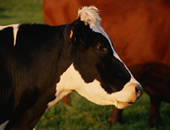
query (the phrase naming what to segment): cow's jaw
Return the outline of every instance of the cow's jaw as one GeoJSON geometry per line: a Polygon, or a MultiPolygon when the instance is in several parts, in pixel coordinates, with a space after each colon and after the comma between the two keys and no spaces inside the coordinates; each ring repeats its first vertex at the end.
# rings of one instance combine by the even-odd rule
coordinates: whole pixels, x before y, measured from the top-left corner
{"type": "Polygon", "coordinates": [[[131,103],[137,100],[135,92],[135,85],[133,84],[137,84],[132,78],[131,81],[126,84],[122,90],[111,94],[107,93],[102,87],[100,82],[99,81],[95,79],[95,80],[89,83],[86,83],[81,76],[79,72],[75,69],[73,64],[71,64],[69,68],[60,76],[60,80],[56,85],[56,87],[55,100],[52,101],[48,103],[48,107],[50,107],[53,105],[65,96],[74,90],[78,92],[81,95],[90,101],[99,105],[114,105],[118,108],[124,108],[130,105],[131,105],[131,103]]]}

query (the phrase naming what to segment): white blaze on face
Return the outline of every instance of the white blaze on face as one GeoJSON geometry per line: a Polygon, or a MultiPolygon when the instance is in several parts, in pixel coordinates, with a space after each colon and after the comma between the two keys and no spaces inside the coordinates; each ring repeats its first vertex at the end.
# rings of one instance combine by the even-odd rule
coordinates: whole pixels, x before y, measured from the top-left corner
{"type": "Polygon", "coordinates": [[[15,47],[17,34],[19,27],[20,24],[11,24],[13,25],[4,26],[0,26],[0,30],[3,30],[4,28],[11,27],[13,28],[13,33],[14,43],[13,43],[15,47]]]}
{"type": "Polygon", "coordinates": [[[89,24],[91,25],[90,28],[95,32],[101,33],[104,37],[105,36],[108,41],[113,52],[113,56],[119,60],[119,61],[123,63],[124,67],[126,68],[129,73],[131,77],[130,81],[126,84],[125,85],[122,90],[117,92],[111,95],[114,95],[115,100],[116,98],[117,104],[115,105],[117,108],[121,108],[120,109],[124,107],[124,105],[129,105],[124,103],[127,102],[133,102],[137,99],[136,96],[137,96],[136,93],[136,87],[138,86],[142,88],[140,84],[133,76],[127,67],[120,58],[114,49],[111,41],[109,37],[105,32],[101,26],[97,25],[93,24],[95,25],[89,24]]]}

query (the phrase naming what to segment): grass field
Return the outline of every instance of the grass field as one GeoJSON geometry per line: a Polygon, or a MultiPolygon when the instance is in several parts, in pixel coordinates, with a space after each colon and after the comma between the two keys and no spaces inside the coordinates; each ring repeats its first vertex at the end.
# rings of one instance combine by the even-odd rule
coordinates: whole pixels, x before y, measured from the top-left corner
{"type": "MultiPolygon", "coordinates": [[[[140,100],[136,102],[133,106],[126,108],[123,113],[123,119],[124,123],[122,124],[110,125],[107,120],[111,112],[112,112],[113,106],[99,106],[92,103],[88,101],[84,98],[80,96],[74,91],[71,95],[71,106],[63,105],[61,101],[54,106],[49,109],[41,118],[37,126],[37,130],[57,130],[55,129],[64,130],[112,130],[110,129],[119,130],[156,130],[156,128],[149,128],[148,124],[149,116],[149,108],[150,110],[149,98],[145,92],[140,100]]],[[[42,8],[42,0],[0,0],[0,25],[6,25],[16,23],[32,23],[34,22],[39,23],[43,23],[42,8]]],[[[170,130],[170,116],[168,116],[170,113],[170,104],[162,103],[161,106],[161,116],[165,126],[158,129],[163,130],[170,130]]]]}
{"type": "Polygon", "coordinates": [[[43,23],[42,8],[42,0],[0,0],[0,25],[6,25],[16,23],[31,23],[35,22],[38,23],[43,23]]]}

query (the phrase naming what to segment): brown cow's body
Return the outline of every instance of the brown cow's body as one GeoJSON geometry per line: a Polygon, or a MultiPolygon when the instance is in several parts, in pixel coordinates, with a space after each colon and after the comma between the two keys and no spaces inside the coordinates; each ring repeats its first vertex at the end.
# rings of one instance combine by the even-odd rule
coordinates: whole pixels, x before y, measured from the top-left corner
{"type": "MultiPolygon", "coordinates": [[[[74,3],[69,0],[44,0],[44,20],[46,24],[55,25],[64,24],[69,22],[76,18],[77,14],[77,9],[83,6],[94,5],[98,7],[101,10],[100,15],[103,20],[101,24],[112,40],[114,44],[116,50],[121,58],[130,69],[133,74],[143,85],[145,91],[150,95],[151,102],[150,125],[156,125],[160,124],[159,108],[161,101],[165,101],[170,102],[170,62],[170,0],[129,0],[128,2],[125,0],[108,0],[107,2],[101,1],[79,0],[75,0],[74,3]]],[[[122,119],[112,115],[114,114],[122,115],[116,108],[111,115],[111,122],[122,119]]]]}

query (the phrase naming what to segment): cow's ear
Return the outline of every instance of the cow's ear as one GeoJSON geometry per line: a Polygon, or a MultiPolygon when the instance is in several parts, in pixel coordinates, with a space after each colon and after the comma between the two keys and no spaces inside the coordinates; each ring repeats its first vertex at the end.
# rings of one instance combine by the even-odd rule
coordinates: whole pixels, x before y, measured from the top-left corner
{"type": "Polygon", "coordinates": [[[74,45],[78,45],[79,44],[83,41],[84,41],[86,36],[85,35],[87,31],[86,32],[87,29],[85,28],[87,28],[84,22],[83,22],[78,19],[76,20],[72,23],[69,25],[71,25],[69,33],[69,38],[71,39],[71,43],[74,45]]]}

